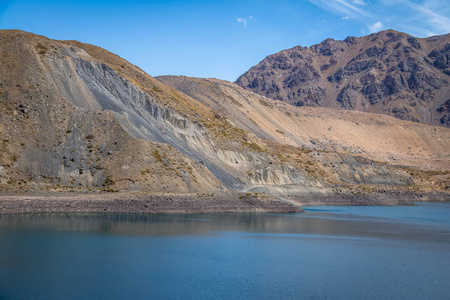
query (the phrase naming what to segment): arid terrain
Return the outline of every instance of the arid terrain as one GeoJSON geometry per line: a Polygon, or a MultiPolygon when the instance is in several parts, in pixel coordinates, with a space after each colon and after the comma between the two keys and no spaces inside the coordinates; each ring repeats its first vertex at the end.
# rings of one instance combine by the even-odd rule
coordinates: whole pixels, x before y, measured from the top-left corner
{"type": "MultiPolygon", "coordinates": [[[[336,107],[300,107],[259,95],[227,81],[176,76],[153,77],[118,56],[98,47],[74,41],[58,41],[18,30],[1,30],[0,35],[0,191],[0,212],[66,211],[87,212],[187,212],[252,211],[299,211],[302,204],[404,204],[414,200],[449,200],[450,190],[450,129],[393,118],[385,115],[340,109],[336,107]]],[[[448,90],[448,83],[442,83],[441,91],[448,90]]]]}

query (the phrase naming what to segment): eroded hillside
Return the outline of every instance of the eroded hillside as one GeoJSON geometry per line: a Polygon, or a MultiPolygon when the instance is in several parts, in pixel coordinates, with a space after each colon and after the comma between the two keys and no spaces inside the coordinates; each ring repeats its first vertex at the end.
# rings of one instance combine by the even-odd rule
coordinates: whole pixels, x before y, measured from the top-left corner
{"type": "MultiPolygon", "coordinates": [[[[270,148],[286,160],[291,160],[301,164],[300,169],[316,170],[318,178],[327,178],[329,183],[391,184],[401,177],[382,169],[388,167],[405,167],[431,174],[441,174],[440,180],[442,186],[448,185],[450,165],[450,131],[446,128],[419,124],[395,119],[388,116],[327,108],[309,107],[297,107],[250,92],[232,83],[215,79],[192,78],[181,76],[162,76],[157,79],[189,95],[212,108],[239,128],[255,133],[270,148]]],[[[410,171],[416,176],[416,171],[410,171]]],[[[414,175],[409,178],[414,181],[414,175]]],[[[419,185],[420,180],[414,184],[419,185]]]]}
{"type": "Polygon", "coordinates": [[[244,176],[248,171],[269,166],[260,180],[261,184],[296,184],[302,182],[317,184],[315,178],[306,178],[302,172],[291,174],[288,167],[269,151],[263,149],[255,136],[236,127],[209,107],[163,84],[117,56],[97,47],[76,42],[61,42],[19,31],[2,31],[2,121],[2,183],[5,188],[46,184],[52,188],[78,186],[91,189],[193,192],[229,189],[246,190],[250,188],[251,181],[244,176]]]}

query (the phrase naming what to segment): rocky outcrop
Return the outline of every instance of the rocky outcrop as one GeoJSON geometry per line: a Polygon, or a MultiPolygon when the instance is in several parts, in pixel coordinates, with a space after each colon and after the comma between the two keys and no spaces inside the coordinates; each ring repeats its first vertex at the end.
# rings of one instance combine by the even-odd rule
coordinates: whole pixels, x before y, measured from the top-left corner
{"type": "Polygon", "coordinates": [[[450,93],[450,35],[437,36],[424,39],[415,38],[404,33],[388,30],[360,38],[349,37],[343,41],[328,39],[319,44],[308,47],[295,47],[269,56],[238,78],[236,84],[262,95],[298,106],[320,106],[387,114],[400,119],[448,127],[449,115],[445,105],[450,93]]]}

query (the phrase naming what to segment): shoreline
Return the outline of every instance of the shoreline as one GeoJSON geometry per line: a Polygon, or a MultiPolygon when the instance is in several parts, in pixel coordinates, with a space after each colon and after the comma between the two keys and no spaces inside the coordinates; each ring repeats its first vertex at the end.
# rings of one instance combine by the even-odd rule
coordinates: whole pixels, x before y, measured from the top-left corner
{"type": "Polygon", "coordinates": [[[115,195],[91,194],[38,196],[30,195],[17,195],[0,196],[0,214],[41,213],[157,213],[183,214],[188,213],[225,213],[248,212],[261,212],[294,213],[303,211],[299,206],[267,196],[260,197],[248,196],[244,196],[240,194],[230,194],[226,193],[221,195],[204,194],[200,195],[196,194],[186,194],[182,195],[172,194],[163,195],[147,194],[123,194],[115,195]]]}
{"type": "Polygon", "coordinates": [[[20,194],[0,195],[0,214],[47,213],[135,213],[156,214],[163,213],[174,214],[197,213],[229,213],[248,212],[271,213],[296,213],[305,211],[300,207],[307,206],[387,206],[410,205],[418,201],[450,201],[450,194],[445,192],[436,192],[422,193],[407,191],[391,191],[368,194],[358,194],[346,193],[332,194],[310,193],[291,195],[286,199],[273,197],[265,194],[237,193],[205,194],[133,194],[129,193],[107,194],[74,194],[70,193],[58,194],[51,193],[45,194],[20,194]]]}

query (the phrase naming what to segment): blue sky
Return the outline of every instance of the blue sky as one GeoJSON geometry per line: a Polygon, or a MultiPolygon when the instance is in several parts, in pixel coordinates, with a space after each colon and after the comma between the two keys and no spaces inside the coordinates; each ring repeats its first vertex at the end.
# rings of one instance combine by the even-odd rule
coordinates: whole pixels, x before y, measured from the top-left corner
{"type": "Polygon", "coordinates": [[[318,43],[327,38],[344,39],[348,36],[362,36],[385,29],[394,29],[419,37],[450,33],[450,7],[447,0],[427,0],[423,1],[407,0],[288,0],[270,1],[266,0],[190,1],[134,1],[95,0],[85,1],[28,1],[0,0],[0,29],[20,29],[56,39],[72,39],[97,45],[115,53],[141,68],[151,75],[182,75],[200,77],[213,77],[233,81],[241,74],[270,54],[298,45],[307,46],[318,43]]]}

